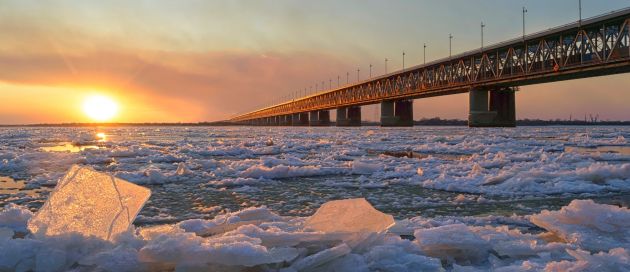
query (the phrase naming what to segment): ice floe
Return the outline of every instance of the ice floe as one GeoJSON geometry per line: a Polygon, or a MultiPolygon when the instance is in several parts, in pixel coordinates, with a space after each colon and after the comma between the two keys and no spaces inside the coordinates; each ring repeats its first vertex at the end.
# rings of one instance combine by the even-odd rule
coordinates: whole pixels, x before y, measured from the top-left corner
{"type": "Polygon", "coordinates": [[[89,168],[74,165],[58,183],[46,202],[33,217],[29,219],[28,227],[31,232],[37,235],[51,236],[69,233],[76,233],[87,236],[92,236],[107,240],[113,239],[117,235],[127,230],[150,195],[150,190],[89,168]]]}

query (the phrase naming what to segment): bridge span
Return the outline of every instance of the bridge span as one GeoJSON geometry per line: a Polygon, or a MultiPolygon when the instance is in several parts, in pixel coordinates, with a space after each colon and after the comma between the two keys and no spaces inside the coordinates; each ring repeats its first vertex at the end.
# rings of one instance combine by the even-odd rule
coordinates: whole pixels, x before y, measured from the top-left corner
{"type": "Polygon", "coordinates": [[[630,7],[594,17],[470,51],[351,84],[257,110],[234,117],[231,121],[251,125],[263,125],[324,126],[330,125],[330,110],[337,109],[336,126],[359,126],[361,122],[361,105],[381,103],[381,126],[413,126],[413,99],[462,93],[469,93],[469,113],[468,122],[470,127],[515,126],[515,92],[520,86],[630,72],[630,7]]]}

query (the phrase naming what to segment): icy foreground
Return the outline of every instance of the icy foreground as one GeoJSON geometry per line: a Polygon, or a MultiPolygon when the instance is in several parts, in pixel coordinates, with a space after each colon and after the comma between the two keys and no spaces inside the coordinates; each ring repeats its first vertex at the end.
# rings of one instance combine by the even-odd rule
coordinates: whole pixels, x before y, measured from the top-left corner
{"type": "MultiPolygon", "coordinates": [[[[143,271],[176,270],[253,271],[587,271],[629,271],[628,208],[630,186],[630,127],[565,127],[498,129],[436,128],[379,129],[366,127],[349,129],[325,128],[236,128],[135,127],[94,129],[78,128],[0,128],[0,270],[143,271]],[[98,229],[90,239],[69,230],[82,232],[87,228],[61,219],[73,216],[46,216],[46,222],[59,224],[52,236],[45,235],[49,228],[29,227],[28,222],[51,196],[51,187],[64,184],[64,174],[73,163],[152,189],[152,195],[130,228],[98,229]],[[338,207],[339,199],[355,204],[353,209],[338,207]],[[97,138],[98,132],[106,133],[107,138],[97,138]],[[569,201],[575,198],[590,198],[596,201],[582,200],[569,201]],[[390,214],[398,220],[392,227],[390,214]]],[[[116,226],[120,205],[111,205],[105,223],[93,226],[116,226]]],[[[134,220],[134,208],[129,206],[128,219],[134,220]]],[[[111,178],[104,184],[116,185],[111,178]]]]}
{"type": "MultiPolygon", "coordinates": [[[[147,271],[164,270],[193,271],[204,270],[227,271],[483,271],[492,269],[499,271],[630,271],[630,256],[628,236],[630,209],[609,205],[597,204],[590,200],[575,200],[559,211],[544,211],[529,218],[546,231],[538,233],[529,233],[505,226],[473,226],[450,220],[439,221],[419,217],[401,221],[389,231],[344,231],[326,232],[308,230],[309,218],[280,216],[264,207],[251,208],[218,216],[211,220],[192,219],[175,224],[130,229],[107,241],[93,236],[86,237],[77,233],[70,233],[48,236],[24,233],[27,222],[32,216],[31,212],[17,205],[7,205],[0,214],[0,271],[62,271],[70,269],[77,271],[147,271]],[[403,239],[399,234],[412,233],[414,239],[403,239]]],[[[373,211],[373,207],[363,206],[363,200],[351,200],[344,202],[333,203],[336,209],[350,209],[365,214],[363,219],[354,218],[356,226],[362,226],[363,222],[388,222],[387,218],[373,211]]],[[[342,222],[353,215],[345,214],[337,218],[342,222]]],[[[330,221],[331,228],[338,223],[330,221]]]]}

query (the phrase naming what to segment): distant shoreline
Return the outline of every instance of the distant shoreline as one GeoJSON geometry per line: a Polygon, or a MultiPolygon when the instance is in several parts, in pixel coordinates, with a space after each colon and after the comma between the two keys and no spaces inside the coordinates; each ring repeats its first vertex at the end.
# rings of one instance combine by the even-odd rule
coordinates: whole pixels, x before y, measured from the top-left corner
{"type": "MultiPolygon", "coordinates": [[[[0,124],[0,127],[8,128],[15,127],[158,127],[171,126],[175,127],[186,126],[196,127],[213,126],[240,126],[242,125],[227,121],[218,121],[216,122],[178,123],[53,123],[31,124],[0,124]]],[[[516,126],[630,126],[630,121],[594,121],[572,120],[550,120],[528,119],[516,120],[516,126]]],[[[414,126],[467,126],[467,120],[431,118],[429,119],[414,120],[414,126]]],[[[368,126],[376,126],[380,123],[372,121],[363,121],[361,125],[368,126]]],[[[334,125],[333,121],[331,124],[334,125]]]]}

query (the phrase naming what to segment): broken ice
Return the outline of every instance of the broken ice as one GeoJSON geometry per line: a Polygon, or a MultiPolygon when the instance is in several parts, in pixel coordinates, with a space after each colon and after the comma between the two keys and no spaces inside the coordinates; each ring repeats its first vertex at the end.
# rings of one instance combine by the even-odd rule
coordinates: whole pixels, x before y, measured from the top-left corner
{"type": "Polygon", "coordinates": [[[391,227],[394,223],[393,216],[381,212],[377,210],[367,201],[363,198],[351,199],[330,201],[325,203],[318,209],[314,215],[307,219],[305,226],[306,229],[325,232],[381,232],[391,227]]]}
{"type": "Polygon", "coordinates": [[[94,236],[106,240],[110,240],[118,234],[127,230],[150,195],[150,189],[130,183],[107,174],[98,172],[89,167],[83,167],[74,165],[59,182],[44,205],[28,222],[28,230],[37,235],[57,235],[74,232],[87,236],[94,236]]]}

